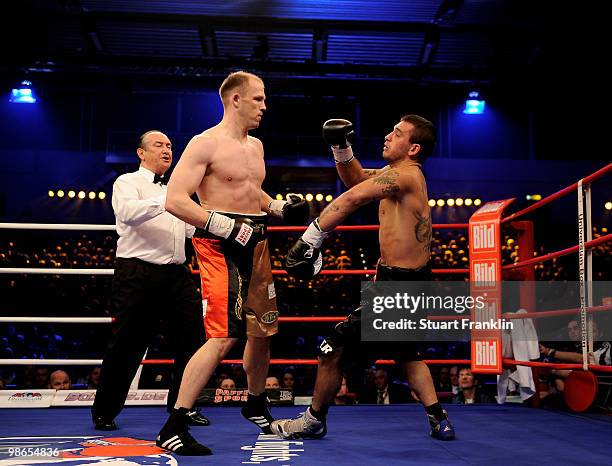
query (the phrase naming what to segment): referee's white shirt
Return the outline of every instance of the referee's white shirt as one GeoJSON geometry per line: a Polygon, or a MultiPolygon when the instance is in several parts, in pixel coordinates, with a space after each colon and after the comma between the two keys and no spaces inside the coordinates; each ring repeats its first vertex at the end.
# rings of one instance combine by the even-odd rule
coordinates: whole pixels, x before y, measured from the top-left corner
{"type": "Polygon", "coordinates": [[[166,192],[167,186],[153,183],[154,173],[141,166],[138,171],[119,176],[113,186],[112,204],[116,219],[116,226],[119,237],[117,244],[116,256],[120,258],[137,258],[153,264],[181,264],[185,262],[185,237],[191,238],[195,231],[194,227],[175,217],[165,210],[166,192]]]}

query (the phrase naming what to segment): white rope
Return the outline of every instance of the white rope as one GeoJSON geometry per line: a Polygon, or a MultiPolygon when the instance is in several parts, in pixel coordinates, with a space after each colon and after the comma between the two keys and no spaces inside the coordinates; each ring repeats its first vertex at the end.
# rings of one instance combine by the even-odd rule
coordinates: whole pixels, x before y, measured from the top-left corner
{"type": "Polygon", "coordinates": [[[114,318],[108,317],[0,317],[0,323],[89,323],[93,324],[104,323],[112,323],[114,318]]]}
{"type": "Polygon", "coordinates": [[[0,274],[41,274],[64,275],[113,275],[115,269],[77,269],[43,268],[0,268],[0,274]]]}
{"type": "Polygon", "coordinates": [[[0,365],[63,365],[61,366],[70,365],[102,365],[102,359],[0,359],[0,365]]]}
{"type": "Polygon", "coordinates": [[[0,229],[12,229],[35,230],[79,230],[112,231],[116,231],[116,225],[92,224],[52,224],[30,223],[0,223],[0,229]]]}

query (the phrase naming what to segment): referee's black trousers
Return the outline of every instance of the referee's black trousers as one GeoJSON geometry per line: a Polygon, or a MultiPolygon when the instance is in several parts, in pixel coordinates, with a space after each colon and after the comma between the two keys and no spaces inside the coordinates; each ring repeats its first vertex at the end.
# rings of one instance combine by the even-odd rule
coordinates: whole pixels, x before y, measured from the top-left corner
{"type": "Polygon", "coordinates": [[[147,348],[163,322],[164,334],[169,338],[175,361],[172,372],[167,404],[169,410],[174,407],[177,398],[184,369],[191,356],[203,345],[205,338],[201,298],[187,268],[182,265],[155,265],[136,259],[117,258],[112,286],[112,306],[117,317],[102,365],[101,375],[92,410],[93,418],[102,417],[106,420],[113,420],[123,408],[130,386],[147,348]]]}

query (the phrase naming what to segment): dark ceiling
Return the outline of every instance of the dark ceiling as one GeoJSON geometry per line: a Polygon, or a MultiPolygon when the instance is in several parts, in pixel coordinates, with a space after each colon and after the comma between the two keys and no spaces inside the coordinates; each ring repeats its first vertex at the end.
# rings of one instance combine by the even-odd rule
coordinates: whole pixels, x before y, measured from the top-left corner
{"type": "Polygon", "coordinates": [[[219,78],[236,69],[248,69],[269,78],[280,78],[285,81],[340,80],[351,79],[359,83],[391,80],[421,84],[439,84],[492,83],[508,80],[530,82],[542,75],[555,62],[559,47],[554,32],[549,31],[549,15],[540,1],[478,0],[210,0],[29,0],[24,7],[28,20],[20,24],[17,44],[0,67],[16,78],[26,73],[80,76],[83,80],[101,80],[110,77],[145,77],[156,82],[197,79],[200,84],[208,79],[218,86],[219,78]]]}

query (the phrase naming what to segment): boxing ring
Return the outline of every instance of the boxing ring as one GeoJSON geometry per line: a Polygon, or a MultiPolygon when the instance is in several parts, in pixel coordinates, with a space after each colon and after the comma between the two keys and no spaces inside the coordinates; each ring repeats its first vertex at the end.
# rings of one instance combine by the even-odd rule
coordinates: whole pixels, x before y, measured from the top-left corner
{"type": "MultiPolygon", "coordinates": [[[[174,456],[155,447],[153,440],[166,416],[164,407],[127,407],[118,418],[119,429],[110,435],[102,435],[92,427],[89,408],[19,409],[2,409],[0,413],[0,465],[45,464],[59,461],[74,464],[279,464],[287,465],[372,464],[522,464],[609,464],[609,443],[612,436],[612,415],[585,412],[575,413],[534,409],[524,404],[508,403],[504,405],[448,405],[449,415],[457,431],[457,442],[440,442],[427,437],[428,426],[421,406],[415,404],[376,406],[332,406],[328,418],[328,435],[319,441],[283,440],[270,436],[258,435],[253,426],[243,421],[237,407],[206,407],[206,415],[211,421],[211,427],[191,428],[191,434],[214,451],[212,457],[196,458],[174,456]],[[26,459],[9,454],[9,448],[49,449],[53,453],[26,459]]],[[[588,315],[612,310],[612,305],[595,305],[589,300],[588,283],[592,276],[591,250],[612,240],[611,234],[592,239],[590,220],[590,184],[612,171],[610,165],[522,210],[501,219],[501,225],[516,224],[518,218],[571,193],[578,191],[579,245],[505,265],[503,271],[522,274],[523,281],[533,278],[533,265],[574,253],[579,253],[581,292],[581,304],[578,308],[541,311],[531,309],[519,315],[504,312],[503,317],[510,319],[540,318],[580,314],[584,330],[588,315]]],[[[574,390],[580,390],[577,400],[584,403],[585,396],[594,398],[592,391],[597,389],[594,374],[612,373],[612,367],[590,364],[587,358],[587,349],[593,350],[585,329],[582,336],[583,364],[562,364],[502,359],[503,367],[522,365],[537,368],[573,369],[576,374],[588,374],[574,390]]],[[[0,322],[23,323],[110,324],[113,318],[0,316],[0,322]]],[[[3,274],[112,275],[113,269],[1,268],[3,274]]],[[[100,365],[101,359],[1,359],[0,365],[100,365]]],[[[0,223],[2,229],[115,230],[113,225],[59,225],[0,223]]],[[[345,316],[282,317],[278,318],[283,325],[340,322],[345,316]]],[[[304,407],[273,407],[272,413],[275,418],[293,417],[304,407]]],[[[321,275],[373,275],[375,270],[322,270],[321,275]]],[[[471,269],[433,269],[434,274],[472,277],[471,269]]],[[[273,359],[271,365],[317,364],[316,359],[273,359]]],[[[336,231],[375,231],[379,226],[342,226],[336,231]]],[[[473,360],[425,360],[429,364],[475,364],[473,360]]],[[[270,227],[268,231],[281,233],[303,231],[304,227],[270,227]]],[[[469,224],[436,224],[435,229],[465,229],[469,224]]],[[[172,364],[172,360],[144,359],[143,364],[172,364]]],[[[227,359],[224,364],[242,363],[240,359],[227,359]]],[[[282,270],[274,270],[273,275],[287,274],[282,270]]],[[[381,360],[377,364],[393,364],[393,361],[381,360]]],[[[539,397],[536,391],[533,405],[537,405],[539,397]]]]}

